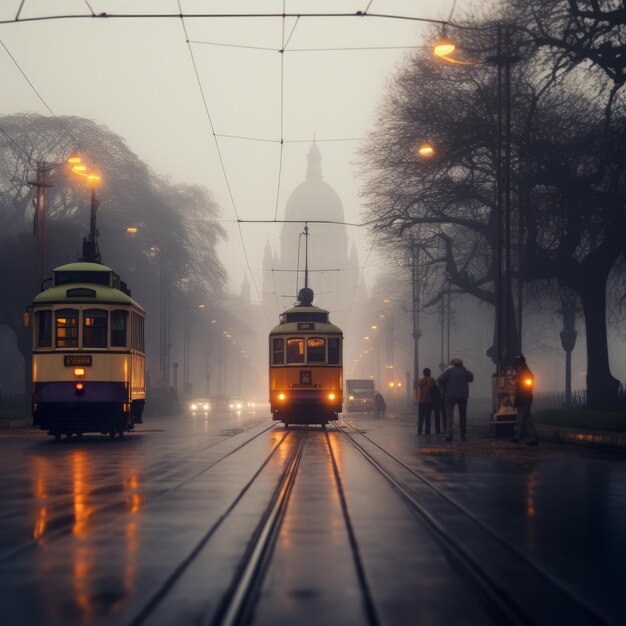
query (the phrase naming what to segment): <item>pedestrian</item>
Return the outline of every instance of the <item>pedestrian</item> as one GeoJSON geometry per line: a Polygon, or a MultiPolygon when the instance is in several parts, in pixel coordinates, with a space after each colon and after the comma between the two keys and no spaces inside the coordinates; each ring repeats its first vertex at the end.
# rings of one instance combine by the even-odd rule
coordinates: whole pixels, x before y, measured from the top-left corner
{"type": "Polygon", "coordinates": [[[521,354],[514,358],[513,364],[516,370],[515,391],[515,396],[514,405],[517,409],[518,429],[511,441],[518,444],[522,439],[527,439],[526,445],[537,446],[539,443],[537,433],[531,413],[531,409],[533,398],[534,377],[531,371],[527,365],[525,357],[521,354]]]}
{"type": "Polygon", "coordinates": [[[386,403],[382,395],[379,391],[375,391],[374,400],[375,410],[375,414],[376,418],[385,417],[386,403]]]}
{"type": "Polygon", "coordinates": [[[454,409],[455,405],[458,407],[459,417],[460,433],[462,441],[466,441],[466,426],[467,402],[469,395],[469,385],[474,379],[473,373],[464,367],[462,359],[458,357],[455,357],[450,360],[450,366],[444,370],[437,380],[437,383],[440,384],[444,391],[446,409],[447,425],[447,434],[446,439],[451,442],[453,438],[454,409]]]}
{"type": "MultiPolygon", "coordinates": [[[[437,391],[437,385],[434,379],[431,375],[431,371],[428,367],[423,370],[423,376],[418,382],[419,391],[418,410],[418,421],[417,434],[421,435],[424,429],[425,422],[425,435],[431,435],[431,416],[433,408],[433,396],[437,391]]],[[[437,432],[439,432],[439,426],[437,423],[437,432]]]]}

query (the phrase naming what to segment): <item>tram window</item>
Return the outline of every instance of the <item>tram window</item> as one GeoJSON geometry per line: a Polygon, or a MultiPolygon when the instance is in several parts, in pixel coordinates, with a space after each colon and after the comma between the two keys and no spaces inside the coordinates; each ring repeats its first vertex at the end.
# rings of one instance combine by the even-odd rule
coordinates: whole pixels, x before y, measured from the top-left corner
{"type": "Polygon", "coordinates": [[[115,310],[111,312],[111,347],[127,347],[127,312],[123,310],[115,310]]]}
{"type": "Polygon", "coordinates": [[[107,322],[108,314],[106,310],[98,309],[88,309],[83,311],[83,347],[88,348],[107,348],[107,322]]]}
{"type": "Polygon", "coordinates": [[[36,313],[37,325],[36,323],[37,331],[37,347],[52,347],[52,311],[48,310],[44,311],[40,311],[36,313]]]}
{"type": "Polygon", "coordinates": [[[325,363],[325,340],[322,338],[314,338],[316,337],[307,339],[307,362],[312,363],[325,363]]]}
{"type": "Polygon", "coordinates": [[[272,341],[272,365],[280,365],[284,364],[284,338],[274,338],[272,341]]]}
{"type": "Polygon", "coordinates": [[[56,348],[78,348],[78,310],[74,309],[60,309],[56,311],[56,348]]]}
{"type": "Polygon", "coordinates": [[[328,363],[334,365],[340,365],[340,338],[328,338],[328,363]]]}
{"type": "Polygon", "coordinates": [[[304,340],[301,338],[287,338],[287,363],[304,363],[304,340]]]}

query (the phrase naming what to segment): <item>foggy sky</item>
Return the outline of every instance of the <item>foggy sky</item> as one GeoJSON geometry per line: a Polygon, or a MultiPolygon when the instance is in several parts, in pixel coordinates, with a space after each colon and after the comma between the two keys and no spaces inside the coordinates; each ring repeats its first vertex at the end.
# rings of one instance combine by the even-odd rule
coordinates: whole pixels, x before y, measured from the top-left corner
{"type": "MultiPolygon", "coordinates": [[[[131,148],[158,173],[175,181],[207,185],[221,207],[223,219],[281,219],[288,195],[305,177],[307,151],[314,134],[322,151],[324,179],[339,192],[347,221],[359,222],[361,209],[355,152],[359,141],[328,142],[324,139],[365,138],[395,67],[411,50],[297,51],[284,53],[282,136],[285,142],[278,204],[279,143],[219,138],[219,145],[235,206],[231,201],[180,20],[60,20],[0,25],[0,38],[55,115],[77,115],[105,124],[125,139],[131,148]]],[[[216,133],[280,141],[281,132],[281,46],[284,20],[271,18],[185,19],[188,35],[192,45],[202,87],[216,133]],[[210,45],[214,43],[273,48],[269,51],[210,45]]],[[[286,49],[425,45],[423,24],[397,20],[343,18],[324,19],[304,18],[299,20],[286,49]]],[[[0,47],[0,71],[4,81],[0,115],[27,111],[51,115],[4,49],[0,47]]],[[[368,11],[447,19],[454,0],[374,0],[368,11]]],[[[259,291],[263,249],[267,240],[277,249],[280,225],[242,225],[243,242],[259,291]]],[[[183,12],[283,12],[283,0],[218,1],[182,0],[183,12]]],[[[95,13],[177,13],[176,0],[89,0],[95,13]]],[[[231,290],[238,292],[247,268],[237,225],[227,220],[228,241],[219,250],[229,275],[231,290]]],[[[26,0],[20,18],[54,14],[89,14],[85,0],[26,0]]],[[[367,8],[369,0],[286,0],[286,12],[353,12],[367,8]]],[[[364,229],[350,228],[348,234],[356,240],[362,264],[371,244],[364,229]]],[[[14,19],[21,0],[5,0],[0,8],[0,19],[14,19]]],[[[378,260],[372,255],[363,280],[371,284],[378,260]]],[[[296,19],[285,19],[285,40],[293,30],[296,19]]],[[[456,9],[460,14],[466,2],[458,1],[456,9]]],[[[252,285],[252,300],[257,301],[256,288],[252,285]]]]}

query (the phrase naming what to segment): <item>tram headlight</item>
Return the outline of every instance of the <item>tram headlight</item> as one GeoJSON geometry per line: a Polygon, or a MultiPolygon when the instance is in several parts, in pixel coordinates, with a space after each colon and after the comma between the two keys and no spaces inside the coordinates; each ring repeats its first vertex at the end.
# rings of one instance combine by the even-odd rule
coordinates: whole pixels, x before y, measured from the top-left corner
{"type": "Polygon", "coordinates": [[[334,393],[329,393],[328,395],[328,399],[330,400],[334,400],[336,396],[335,395],[334,393]]]}
{"type": "Polygon", "coordinates": [[[191,410],[194,411],[198,409],[197,404],[193,403],[191,405],[191,410]]]}
{"type": "Polygon", "coordinates": [[[286,399],[286,394],[282,393],[281,392],[278,396],[278,399],[282,401],[286,399]]]}
{"type": "Polygon", "coordinates": [[[207,403],[203,404],[203,409],[206,411],[208,411],[210,407],[211,406],[207,403]]]}
{"type": "Polygon", "coordinates": [[[524,383],[527,387],[531,387],[533,384],[533,379],[531,378],[526,378],[525,380],[524,378],[524,383]]]}
{"type": "Polygon", "coordinates": [[[77,395],[82,395],[84,392],[84,384],[81,382],[75,384],[75,390],[77,395]]]}
{"type": "Polygon", "coordinates": [[[79,367],[74,369],[74,375],[77,377],[83,377],[85,374],[85,369],[81,367],[79,367]]]}

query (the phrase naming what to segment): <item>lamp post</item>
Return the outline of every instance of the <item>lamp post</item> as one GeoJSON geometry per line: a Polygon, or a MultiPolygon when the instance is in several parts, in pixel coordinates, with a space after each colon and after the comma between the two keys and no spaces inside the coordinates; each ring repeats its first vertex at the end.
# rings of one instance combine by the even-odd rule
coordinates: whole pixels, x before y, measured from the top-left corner
{"type": "MultiPolygon", "coordinates": [[[[512,145],[511,128],[511,66],[522,59],[512,52],[511,27],[498,24],[496,28],[496,54],[485,58],[483,62],[496,64],[497,70],[497,133],[495,185],[496,208],[495,225],[496,233],[493,258],[494,277],[495,329],[493,359],[496,365],[493,390],[494,420],[500,412],[510,413],[510,409],[503,410],[503,398],[509,396],[513,378],[512,361],[515,355],[521,352],[520,319],[517,325],[513,304],[511,254],[511,187],[512,169],[511,149],[512,145]]],[[[472,65],[477,62],[456,59],[451,56],[456,49],[456,45],[447,39],[434,46],[434,55],[452,63],[472,65]]],[[[518,231],[518,246],[521,251],[522,236],[521,225],[518,231]]],[[[518,288],[518,310],[521,314],[521,288],[518,288]]],[[[521,268],[518,268],[518,280],[521,280],[521,268]]]]}
{"type": "Polygon", "coordinates": [[[90,220],[89,236],[83,239],[83,252],[81,260],[90,262],[101,263],[101,257],[97,240],[99,234],[97,228],[96,220],[99,203],[96,199],[96,195],[95,191],[97,186],[101,181],[101,177],[97,172],[88,169],[82,161],[81,157],[76,156],[68,158],[68,163],[71,167],[71,171],[75,174],[85,178],[89,184],[91,189],[90,220]]]}

